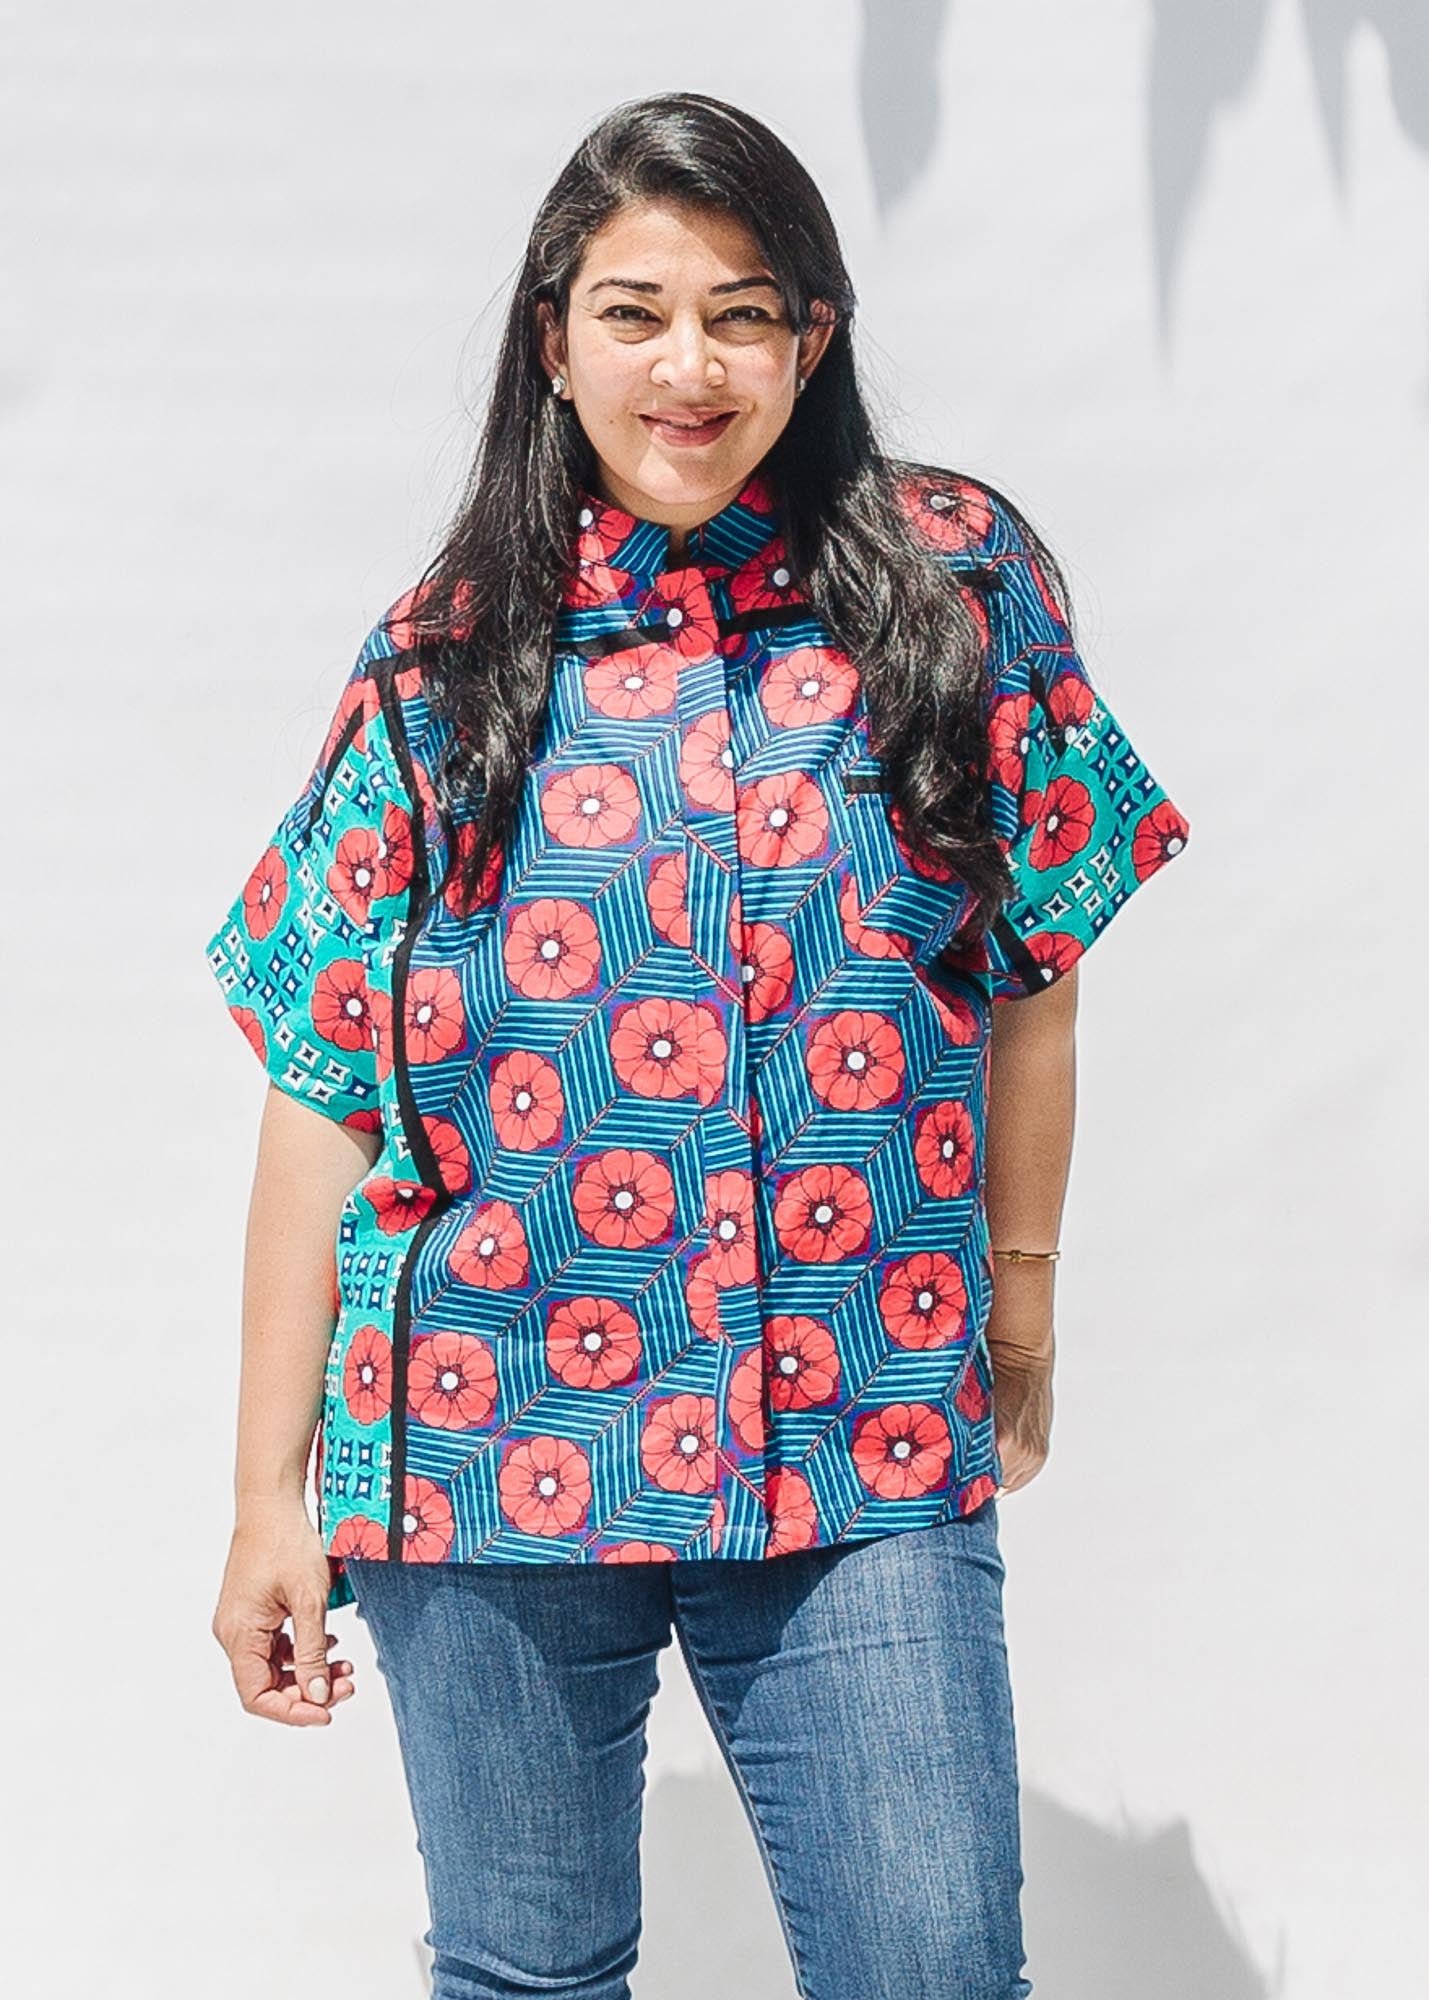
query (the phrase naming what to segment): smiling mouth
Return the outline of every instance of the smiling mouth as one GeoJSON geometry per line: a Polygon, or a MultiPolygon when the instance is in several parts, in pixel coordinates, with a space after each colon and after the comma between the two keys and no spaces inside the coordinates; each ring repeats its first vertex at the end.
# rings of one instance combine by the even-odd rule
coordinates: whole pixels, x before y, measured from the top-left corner
{"type": "Polygon", "coordinates": [[[724,411],[706,418],[687,421],[641,415],[641,419],[658,437],[681,445],[702,444],[722,435],[737,413],[733,411],[724,411]]]}

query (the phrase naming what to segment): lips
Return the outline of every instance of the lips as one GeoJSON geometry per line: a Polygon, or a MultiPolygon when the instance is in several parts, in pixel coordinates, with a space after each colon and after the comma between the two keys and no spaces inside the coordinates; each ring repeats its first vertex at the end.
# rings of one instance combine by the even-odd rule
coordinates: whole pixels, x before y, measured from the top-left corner
{"type": "Polygon", "coordinates": [[[641,419],[654,435],[669,443],[684,446],[703,444],[722,436],[737,413],[732,410],[705,414],[688,412],[676,413],[641,414],[641,419]]]}

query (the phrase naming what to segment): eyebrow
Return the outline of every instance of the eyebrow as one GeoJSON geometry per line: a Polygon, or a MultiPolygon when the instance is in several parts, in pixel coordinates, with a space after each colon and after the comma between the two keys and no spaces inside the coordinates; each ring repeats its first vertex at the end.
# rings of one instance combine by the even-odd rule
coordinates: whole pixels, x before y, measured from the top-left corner
{"type": "MultiPolygon", "coordinates": [[[[606,287],[625,289],[648,295],[658,295],[665,289],[655,281],[611,277],[599,280],[587,289],[587,298],[606,287]]],[[[746,278],[720,283],[709,288],[710,296],[722,295],[753,288],[763,288],[777,292],[779,288],[775,280],[765,276],[752,276],[746,278]]]]}

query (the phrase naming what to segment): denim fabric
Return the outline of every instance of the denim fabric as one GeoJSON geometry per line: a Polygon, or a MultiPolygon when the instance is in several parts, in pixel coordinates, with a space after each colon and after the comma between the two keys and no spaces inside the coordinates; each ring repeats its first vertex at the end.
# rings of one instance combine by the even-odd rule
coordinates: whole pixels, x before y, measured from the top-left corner
{"type": "Polygon", "coordinates": [[[639,1849],[648,1707],[658,1685],[657,1656],[673,1633],[754,1831],[782,1925],[799,1994],[824,2000],[1023,2000],[1020,1827],[1013,1713],[1002,1617],[1003,1567],[994,1498],[964,1518],[904,1533],[800,1551],[771,1560],[696,1559],[575,1565],[351,1562],[349,1574],[392,1704],[427,1883],[435,2000],[496,2000],[555,1991],[570,2000],[626,2000],[641,1929],[639,1849]]]}

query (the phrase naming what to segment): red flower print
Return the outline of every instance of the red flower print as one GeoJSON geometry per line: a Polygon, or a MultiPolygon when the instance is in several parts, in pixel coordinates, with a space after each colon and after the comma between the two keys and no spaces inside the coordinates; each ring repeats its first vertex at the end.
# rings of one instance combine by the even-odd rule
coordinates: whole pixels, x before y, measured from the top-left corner
{"type": "Polygon", "coordinates": [[[958,1497],[956,1512],[958,1516],[965,1516],[972,1513],[996,1492],[996,1483],[990,1475],[985,1473],[978,1475],[962,1489],[958,1497]]]}
{"type": "Polygon", "coordinates": [[[1054,931],[1038,930],[1024,937],[1022,941],[1025,948],[1044,971],[1044,983],[1048,984],[1068,971],[1083,953],[1084,945],[1070,933],[1054,931]]]}
{"type": "Polygon", "coordinates": [[[384,1418],[390,1410],[392,1385],[392,1356],[390,1339],[379,1327],[369,1324],[358,1327],[350,1339],[343,1365],[343,1393],[348,1411],[358,1424],[370,1425],[384,1418]]]}
{"type": "Polygon", "coordinates": [[[492,844],[473,899],[464,899],[461,892],[462,873],[466,858],[475,845],[475,822],[461,821],[455,828],[455,852],[442,887],[443,904],[454,917],[463,919],[491,906],[498,898],[504,874],[504,850],[499,840],[492,844]]]}
{"type": "Polygon", "coordinates": [[[475,1336],[451,1331],[437,1331],[413,1340],[408,1367],[408,1408],[417,1421],[433,1429],[460,1430],[487,1422],[496,1404],[497,1374],[494,1356],[485,1342],[475,1336]]]}
{"type": "Polygon", "coordinates": [[[939,1348],[957,1341],[965,1333],[968,1298],[961,1267],[954,1258],[940,1251],[920,1251],[891,1265],[885,1273],[878,1298],[879,1313],[890,1338],[900,1347],[911,1349],[939,1348]]]}
{"type": "Polygon", "coordinates": [[[422,1122],[435,1158],[443,1189],[450,1194],[462,1193],[470,1184],[472,1175],[470,1155],[459,1129],[452,1121],[434,1115],[422,1114],[422,1122]]]}
{"type": "Polygon", "coordinates": [[[1144,880],[1184,847],[1189,835],[1189,822],[1169,799],[1163,799],[1136,823],[1132,840],[1132,869],[1138,881],[1144,880]]]}
{"type": "Polygon", "coordinates": [[[973,483],[954,479],[935,484],[923,476],[915,476],[902,482],[902,498],[910,517],[935,546],[947,551],[963,550],[985,541],[993,522],[993,513],[987,498],[973,483]]]}
{"type": "Polygon", "coordinates": [[[989,775],[1011,793],[1019,793],[1023,785],[1026,759],[1030,751],[1033,733],[1032,719],[1036,706],[1035,698],[1028,692],[1003,697],[992,703],[987,726],[989,775]]]}
{"type": "Polygon", "coordinates": [[[355,923],[365,927],[370,919],[370,906],[374,896],[380,892],[381,864],[379,836],[373,827],[357,826],[343,833],[338,842],[333,861],[326,874],[326,885],[334,898],[355,923]]]}
{"type": "Polygon", "coordinates": [[[635,1563],[676,1560],[676,1552],[668,1546],[641,1540],[630,1540],[605,1545],[598,1553],[596,1560],[602,1563],[635,1563]]]}
{"type": "Polygon", "coordinates": [[[842,1376],[835,1338],[826,1323],[806,1315],[775,1315],[767,1321],[764,1334],[770,1407],[777,1410],[800,1410],[828,1403],[838,1395],[842,1376]]]}
{"type": "Polygon", "coordinates": [[[414,1562],[437,1562],[446,1560],[452,1545],[455,1531],[454,1516],[448,1492],[436,1482],[424,1477],[408,1474],[404,1482],[403,1560],[414,1562]]]}
{"type": "Polygon", "coordinates": [[[674,1185],[668,1165],[656,1156],[644,1151],[619,1148],[583,1159],[576,1168],[572,1197],[574,1215],[582,1233],[607,1248],[645,1248],[669,1234],[675,1211],[674,1185]]]}
{"type": "Polygon", "coordinates": [[[436,1198],[435,1193],[419,1182],[379,1177],[363,1181],[360,1194],[371,1206],[381,1232],[391,1235],[400,1234],[415,1227],[429,1212],[436,1198]]]}
{"type": "Polygon", "coordinates": [[[726,1410],[732,1434],[742,1451],[757,1458],[763,1452],[767,1435],[764,1401],[764,1379],[763,1358],[759,1348],[750,1348],[741,1355],[730,1374],[726,1400],[726,1410]]]}
{"type": "Polygon", "coordinates": [[[653,927],[660,938],[673,945],[688,947],[691,940],[689,913],[686,900],[687,857],[683,849],[678,852],[661,855],[650,867],[646,885],[646,899],[653,927]]]}
{"type": "Polygon", "coordinates": [[[717,623],[707,589],[699,576],[695,575],[679,580],[665,579],[646,599],[641,609],[641,625],[660,625],[662,643],[685,660],[707,659],[717,651],[717,623]]]}
{"type": "Polygon", "coordinates": [[[955,1098],[934,1103],[916,1113],[913,1147],[915,1165],[923,1186],[937,1199],[951,1199],[961,1195],[972,1186],[974,1177],[976,1137],[972,1118],[966,1103],[955,1098]]]}
{"type": "Polygon", "coordinates": [[[971,1423],[978,1423],[985,1417],[990,1407],[990,1398],[986,1388],[979,1376],[974,1362],[971,1357],[953,1399],[954,1406],[961,1415],[971,1423]]]}
{"type": "Polygon", "coordinates": [[[489,1290],[509,1290],[526,1284],[529,1274],[529,1248],[520,1216],[510,1203],[495,1198],[484,1203],[463,1226],[449,1253],[449,1265],[459,1282],[489,1290]]]}
{"type": "Polygon", "coordinates": [[[520,1048],[501,1055],[494,1064],[488,1086],[488,1095],[497,1142],[503,1148],[526,1153],[554,1144],[560,1132],[566,1107],[558,1070],[546,1057],[520,1048]]]}
{"type": "Polygon", "coordinates": [[[709,1254],[712,1275],[720,1286],[754,1283],[757,1273],[753,1182],[747,1171],[728,1169],[706,1177],[704,1221],[709,1230],[711,1243],[709,1254]]]}
{"type": "Polygon", "coordinates": [[[783,537],[775,535],[760,558],[738,570],[730,579],[730,597],[736,613],[769,608],[800,600],[783,537]]]}
{"type": "Polygon", "coordinates": [[[763,706],[774,726],[787,728],[811,726],[851,714],[861,682],[850,658],[835,649],[818,646],[801,646],[771,663],[759,690],[763,706]]]}
{"type": "Polygon", "coordinates": [[[598,655],[585,668],[585,687],[588,704],[594,713],[617,720],[641,720],[670,713],[674,710],[680,656],[664,644],[625,648],[612,654],[598,655]]]}
{"type": "Polygon", "coordinates": [[[710,1516],[710,1545],[712,1552],[718,1552],[723,1538],[726,1512],[723,1496],[717,1495],[713,1503],[710,1516]]]}
{"type": "Polygon", "coordinates": [[[684,1286],[685,1303],[691,1325],[700,1336],[710,1339],[722,1338],[723,1331],[719,1310],[720,1289],[712,1252],[694,1258],[689,1267],[684,1286]]]}
{"type": "Polygon", "coordinates": [[[1036,818],[1027,854],[1030,865],[1039,870],[1062,868],[1088,844],[1095,824],[1096,805],[1089,788],[1079,779],[1066,775],[1052,777],[1044,795],[1029,793],[1027,802],[1029,818],[1036,818]]]}
{"type": "Polygon", "coordinates": [[[724,1023],[717,1005],[710,1001],[700,1001],[695,1008],[696,1095],[702,1106],[718,1101],[724,1088],[728,1058],[728,1043],[724,1023]]]}
{"type": "Polygon", "coordinates": [[[876,928],[863,922],[864,910],[857,881],[852,874],[844,874],[839,887],[839,912],[844,939],[851,949],[864,956],[879,959],[910,956],[911,942],[899,932],[876,928]]]}
{"type": "Polygon", "coordinates": [[[1085,725],[1095,705],[1095,696],[1089,682],[1081,672],[1070,667],[1053,680],[1048,691],[1047,705],[1054,731],[1059,741],[1064,744],[1085,725]]]}
{"type": "Polygon", "coordinates": [[[929,1403],[911,1402],[871,1409],[854,1421],[851,1440],[851,1457],[858,1476],[878,1498],[892,1500],[918,1497],[945,1483],[951,1450],[951,1437],[945,1416],[929,1403]]]}
{"type": "Polygon", "coordinates": [[[379,1082],[390,1074],[393,1059],[392,1006],[390,993],[368,983],[368,1002],[372,1033],[372,1045],[376,1058],[376,1071],[379,1082]]]}
{"type": "Polygon", "coordinates": [[[364,966],[359,959],[340,959],[325,965],[315,979],[310,1004],[310,1013],[315,1033],[333,1046],[348,1052],[372,1048],[372,1028],[367,981],[364,966]]]}
{"type": "Polygon", "coordinates": [[[820,1101],[839,1111],[870,1111],[899,1099],[904,1092],[905,1057],[902,1039],[893,1020],[878,1012],[848,1009],[820,1018],[808,1035],[805,1060],[811,1087],[820,1101]]]}
{"type": "Polygon", "coordinates": [[[402,1029],[404,1053],[409,1064],[440,1062],[462,1048],[467,1038],[467,1026],[459,979],[454,971],[445,966],[423,966],[409,971],[403,995],[402,1029]]]}
{"type": "Polygon", "coordinates": [[[543,1433],[511,1444],[504,1454],[498,1475],[499,1503],[504,1517],[522,1533],[556,1536],[569,1532],[583,1523],[592,1493],[590,1463],[582,1447],[567,1439],[543,1433]]]}
{"type": "Polygon", "coordinates": [[[687,731],[680,747],[679,782],[690,803],[712,811],[728,812],[734,809],[734,760],[728,711],[721,707],[700,717],[687,731]]]}
{"type": "Polygon", "coordinates": [[[669,1099],[693,1095],[697,1079],[696,1008],[689,1002],[653,996],[615,1008],[608,1038],[612,1066],[621,1087],[641,1098],[669,1099]]]}
{"type": "Polygon", "coordinates": [[[261,1022],[254,1010],[245,1005],[231,1005],[228,1011],[261,1061],[266,1062],[266,1036],[261,1022]]]}
{"type": "Polygon", "coordinates": [[[508,981],[523,998],[565,1000],[591,989],[601,971],[601,949],[594,919],[587,908],[569,899],[544,897],[516,909],[509,920],[504,941],[504,962],[508,981]]]}
{"type": "Polygon", "coordinates": [[[777,1239],[782,1249],[798,1262],[832,1262],[853,1255],[867,1247],[873,1210],[869,1188],[860,1174],[852,1168],[834,1163],[816,1163],[790,1174],[780,1183],[772,1211],[777,1239]]]}
{"type": "Polygon", "coordinates": [[[414,662],[411,666],[394,671],[393,684],[399,699],[404,702],[411,700],[421,691],[422,677],[420,665],[414,662]]]}
{"type": "Polygon", "coordinates": [[[546,1322],[546,1362],[551,1374],[570,1388],[599,1391],[631,1381],[638,1373],[642,1351],[639,1323],[626,1306],[611,1298],[584,1296],[559,1301],[549,1309],[546,1322]]]}
{"type": "Polygon", "coordinates": [[[375,1134],[382,1130],[382,1116],[380,1110],[374,1107],[364,1107],[349,1114],[340,1121],[347,1129],[375,1134]]]}
{"type": "Polygon", "coordinates": [[[242,894],[242,923],[255,944],[260,944],[274,929],[288,896],[288,866],[276,848],[268,848],[258,859],[258,865],[244,883],[242,894]]]}
{"type": "Polygon", "coordinates": [[[819,1541],[818,1514],[812,1490],[805,1476],[794,1467],[776,1465],[769,1469],[766,1480],[765,1505],[769,1520],[769,1530],[765,1558],[773,1558],[816,1546],[819,1541]]]}
{"type": "Polygon", "coordinates": [[[640,794],[634,775],[618,763],[587,764],[558,773],[548,781],[540,795],[540,810],[549,838],[563,847],[598,849],[629,842],[635,834],[640,819],[640,794]]]}
{"type": "Polygon", "coordinates": [[[827,842],[829,827],[827,804],[818,785],[805,771],[799,770],[772,774],[743,787],[738,794],[736,817],[739,856],[747,866],[760,868],[796,865],[820,853],[827,842]]]}
{"type": "Polygon", "coordinates": [[[327,1545],[327,1554],[340,1561],[350,1556],[375,1560],[385,1560],[387,1556],[387,1535],[383,1526],[369,1516],[355,1513],[338,1524],[327,1545]]]}
{"type": "Polygon", "coordinates": [[[380,850],[380,872],[374,894],[380,897],[396,894],[407,888],[411,880],[414,862],[414,848],[410,816],[404,808],[389,800],[383,810],[380,850]]]}
{"type": "Polygon", "coordinates": [[[684,1392],[648,1406],[640,1441],[641,1464],[647,1476],[663,1491],[686,1493],[711,1492],[715,1483],[716,1406],[712,1397],[684,1392]]]}
{"type": "Polygon", "coordinates": [[[771,923],[757,922],[742,928],[741,977],[747,1015],[751,1022],[761,1022],[780,1012],[786,1005],[793,987],[795,964],[792,943],[786,931],[771,923]]]}

